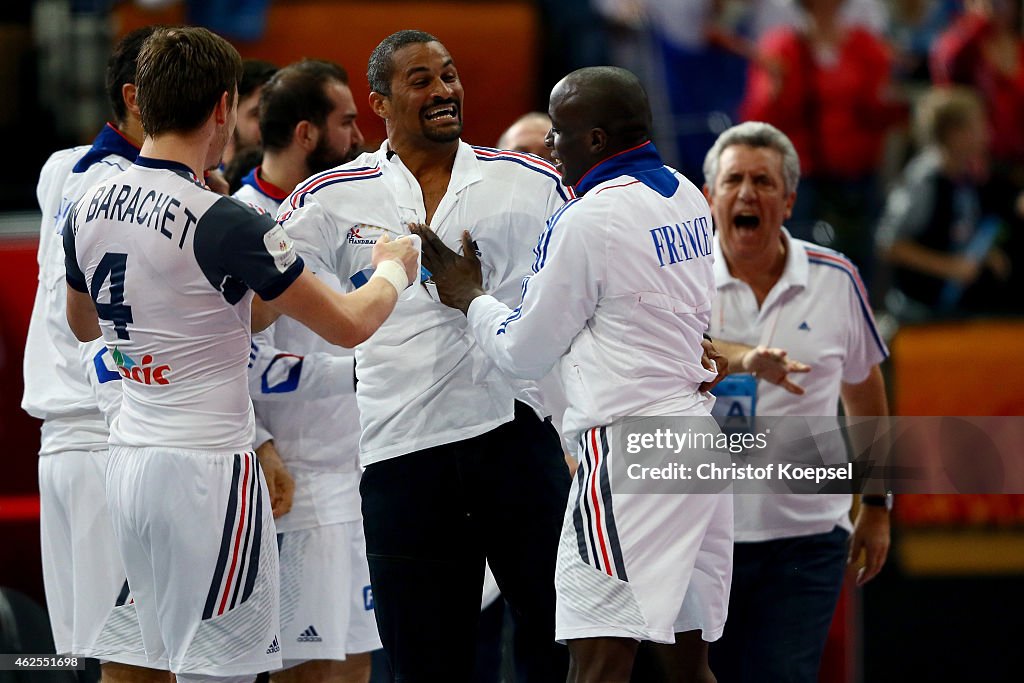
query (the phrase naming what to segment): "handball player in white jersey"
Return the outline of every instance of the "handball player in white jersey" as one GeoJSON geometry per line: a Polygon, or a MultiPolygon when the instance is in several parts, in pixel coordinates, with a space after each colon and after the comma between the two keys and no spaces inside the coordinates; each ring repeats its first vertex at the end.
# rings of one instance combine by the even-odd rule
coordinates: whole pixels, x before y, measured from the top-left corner
{"type": "Polygon", "coordinates": [[[205,29],[188,27],[156,30],[141,49],[136,80],[141,118],[147,137],[135,166],[88,190],[70,214],[64,233],[68,290],[68,322],[82,342],[102,334],[125,382],[121,412],[112,423],[106,489],[115,533],[137,609],[147,656],[152,663],[166,660],[179,681],[251,681],[256,673],[281,666],[278,621],[278,573],[274,526],[263,477],[252,450],[254,417],[246,381],[250,328],[261,329],[283,312],[306,324],[333,343],[350,346],[360,343],[379,327],[414,274],[417,252],[411,241],[380,242],[371,285],[351,295],[338,295],[305,271],[285,234],[262,211],[207,190],[198,177],[218,162],[235,122],[241,61],[234,47],[205,29]]]}

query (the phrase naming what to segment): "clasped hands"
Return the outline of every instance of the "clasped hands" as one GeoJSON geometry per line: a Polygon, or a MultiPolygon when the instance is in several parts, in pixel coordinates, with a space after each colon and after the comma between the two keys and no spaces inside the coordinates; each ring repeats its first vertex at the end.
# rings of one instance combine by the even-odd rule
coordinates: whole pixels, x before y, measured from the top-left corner
{"type": "Polygon", "coordinates": [[[409,226],[410,231],[421,238],[423,266],[431,273],[431,280],[437,288],[438,298],[446,305],[466,313],[473,300],[479,296],[486,294],[482,284],[483,279],[480,261],[476,254],[469,231],[463,231],[462,236],[463,254],[460,255],[445,245],[432,229],[423,224],[414,224],[409,226]]]}

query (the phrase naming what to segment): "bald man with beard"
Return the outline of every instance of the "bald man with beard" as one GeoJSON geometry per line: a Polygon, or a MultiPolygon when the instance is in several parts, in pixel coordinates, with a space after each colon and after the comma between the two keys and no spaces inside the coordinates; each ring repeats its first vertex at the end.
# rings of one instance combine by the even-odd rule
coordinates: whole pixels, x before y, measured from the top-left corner
{"type": "Polygon", "coordinates": [[[702,334],[708,327],[714,290],[711,215],[701,191],[675,170],[664,165],[650,138],[651,116],[648,99],[635,75],[615,67],[591,67],[572,72],[556,85],[550,96],[551,129],[546,140],[565,185],[572,186],[577,197],[552,216],[538,243],[534,275],[524,283],[522,304],[513,311],[483,290],[479,264],[467,234],[463,236],[463,257],[453,253],[424,226],[413,230],[425,239],[423,256],[444,303],[465,313],[476,344],[507,374],[527,379],[541,378],[558,362],[568,401],[562,429],[579,445],[580,466],[571,489],[562,530],[555,579],[557,596],[556,637],[568,644],[573,660],[570,682],[628,682],[639,640],[676,645],[672,675],[686,681],[714,682],[707,664],[707,641],[719,639],[724,627],[732,565],[732,500],[728,494],[653,494],[641,488],[628,491],[615,471],[627,467],[622,438],[625,418],[641,416],[681,416],[709,425],[709,404],[703,391],[717,376],[702,360],[702,334]]]}

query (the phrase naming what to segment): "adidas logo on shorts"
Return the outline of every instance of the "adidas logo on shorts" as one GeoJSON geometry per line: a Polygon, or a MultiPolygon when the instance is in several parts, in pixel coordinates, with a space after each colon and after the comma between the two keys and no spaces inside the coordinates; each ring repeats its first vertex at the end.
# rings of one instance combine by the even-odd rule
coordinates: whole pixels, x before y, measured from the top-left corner
{"type": "Polygon", "coordinates": [[[321,638],[313,625],[311,625],[304,631],[303,631],[297,639],[297,642],[322,642],[322,638],[321,638]]]}
{"type": "Polygon", "coordinates": [[[271,644],[267,649],[266,654],[271,654],[280,652],[280,648],[277,636],[275,636],[271,644]]]}

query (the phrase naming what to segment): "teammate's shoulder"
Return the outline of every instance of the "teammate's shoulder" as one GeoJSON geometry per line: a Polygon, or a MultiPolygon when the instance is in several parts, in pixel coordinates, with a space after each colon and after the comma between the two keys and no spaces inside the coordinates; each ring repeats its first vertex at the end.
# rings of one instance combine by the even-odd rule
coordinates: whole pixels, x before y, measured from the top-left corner
{"type": "Polygon", "coordinates": [[[207,213],[217,220],[222,220],[238,222],[252,219],[261,216],[273,216],[264,208],[255,203],[239,197],[222,195],[215,200],[207,213]]]}
{"type": "Polygon", "coordinates": [[[250,185],[243,185],[230,197],[252,207],[261,213],[267,213],[271,215],[276,215],[280,202],[269,197],[250,185]]]}
{"type": "Polygon", "coordinates": [[[592,214],[594,207],[593,203],[584,203],[585,197],[573,197],[557,209],[548,220],[548,226],[553,227],[557,224],[578,220],[584,220],[588,213],[592,214]]]}
{"type": "Polygon", "coordinates": [[[310,198],[314,198],[317,194],[326,191],[333,195],[340,192],[351,192],[363,194],[373,189],[374,183],[364,182],[383,176],[377,153],[365,153],[350,162],[312,176],[297,185],[290,195],[282,203],[282,207],[287,206],[289,210],[300,209],[310,198]]]}
{"type": "Polygon", "coordinates": [[[538,156],[528,153],[474,145],[470,145],[475,157],[482,162],[494,163],[495,167],[511,173],[530,173],[560,182],[560,176],[556,168],[548,161],[538,156]]]}
{"type": "Polygon", "coordinates": [[[50,155],[43,166],[43,170],[54,167],[66,165],[70,163],[72,164],[86,154],[90,150],[90,145],[82,145],[58,150],[50,155]]]}
{"type": "Polygon", "coordinates": [[[51,154],[41,168],[39,174],[39,184],[44,185],[56,179],[63,183],[77,162],[89,151],[90,147],[85,145],[56,151],[51,154]]]}
{"type": "Polygon", "coordinates": [[[489,177],[536,187],[538,191],[556,192],[562,201],[567,201],[575,197],[574,191],[569,187],[563,185],[561,175],[551,163],[540,157],[532,154],[472,145],[468,145],[482,172],[489,177]]]}

